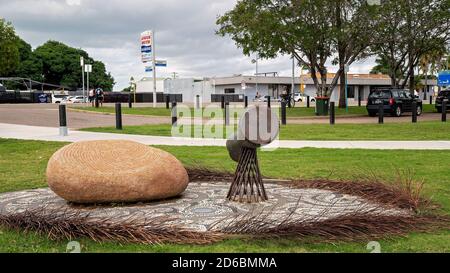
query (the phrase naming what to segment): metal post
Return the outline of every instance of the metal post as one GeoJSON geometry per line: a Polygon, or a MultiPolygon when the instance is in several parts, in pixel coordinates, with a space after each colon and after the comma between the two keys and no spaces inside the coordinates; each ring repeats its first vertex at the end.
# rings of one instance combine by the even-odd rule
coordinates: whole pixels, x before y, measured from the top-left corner
{"type": "Polygon", "coordinates": [[[429,98],[430,104],[431,106],[433,103],[433,96],[430,94],[429,98]]]}
{"type": "Polygon", "coordinates": [[[382,102],[380,105],[379,103],[379,124],[383,124],[384,122],[384,106],[382,102]]]}
{"type": "Polygon", "coordinates": [[[84,57],[80,57],[80,62],[82,69],[82,86],[83,96],[83,100],[85,100],[86,95],[87,95],[85,91],[85,77],[84,73],[85,75],[84,68],[84,57]]]}
{"type": "Polygon", "coordinates": [[[174,101],[172,103],[172,126],[177,126],[177,103],[178,102],[174,101]]]}
{"type": "Polygon", "coordinates": [[[115,104],[116,121],[116,129],[118,130],[122,130],[122,117],[121,102],[120,104],[119,102],[115,104]]]}
{"type": "Polygon", "coordinates": [[[267,100],[267,107],[270,108],[271,108],[271,96],[266,96],[267,100]]]}
{"type": "Polygon", "coordinates": [[[246,109],[248,106],[248,96],[245,96],[244,99],[244,105],[246,109]]]}
{"type": "Polygon", "coordinates": [[[412,123],[417,123],[417,102],[413,102],[412,105],[412,123]]]}
{"type": "Polygon", "coordinates": [[[358,88],[358,106],[361,107],[362,103],[361,92],[360,88],[358,88]]]}
{"type": "Polygon", "coordinates": [[[95,94],[95,108],[99,108],[99,101],[98,96],[99,95],[95,94]]]}
{"type": "MultiPolygon", "coordinates": [[[[295,95],[295,57],[293,53],[292,58],[292,71],[291,88],[291,95],[293,99],[295,95]]],[[[289,99],[288,104],[289,108],[293,107],[292,106],[291,103],[291,99],[289,99]]]]}
{"type": "Polygon", "coordinates": [[[153,30],[151,31],[152,35],[152,54],[153,78],[153,107],[156,108],[157,104],[157,100],[156,91],[157,93],[156,84],[156,62],[155,41],[155,31],[153,30]]]}
{"type": "Polygon", "coordinates": [[[168,95],[166,95],[165,98],[166,105],[166,109],[169,109],[170,100],[170,96],[168,95]]]}
{"type": "Polygon", "coordinates": [[[307,96],[307,108],[310,108],[310,96],[307,96]]]}
{"type": "Polygon", "coordinates": [[[446,122],[447,120],[447,106],[448,100],[444,99],[442,102],[442,122],[446,122]]]}
{"type": "Polygon", "coordinates": [[[224,112],[225,125],[228,126],[230,123],[229,108],[230,103],[228,102],[226,102],[224,112]]]}
{"type": "Polygon", "coordinates": [[[196,109],[199,109],[200,107],[200,95],[196,95],[196,109]]]}
{"type": "Polygon", "coordinates": [[[221,109],[224,109],[225,107],[225,97],[223,94],[221,97],[221,109]]]}
{"type": "Polygon", "coordinates": [[[286,111],[286,103],[287,102],[283,101],[281,103],[281,115],[282,125],[286,125],[287,124],[286,111]]]}
{"type": "Polygon", "coordinates": [[[128,100],[129,108],[132,108],[132,96],[130,92],[128,100]]]}
{"type": "Polygon", "coordinates": [[[335,102],[330,102],[330,125],[334,125],[335,123],[335,102]]]}
{"type": "Polygon", "coordinates": [[[64,104],[60,104],[59,107],[59,124],[60,122],[59,132],[60,136],[66,136],[68,135],[67,122],[66,109],[66,105],[64,104]]]}

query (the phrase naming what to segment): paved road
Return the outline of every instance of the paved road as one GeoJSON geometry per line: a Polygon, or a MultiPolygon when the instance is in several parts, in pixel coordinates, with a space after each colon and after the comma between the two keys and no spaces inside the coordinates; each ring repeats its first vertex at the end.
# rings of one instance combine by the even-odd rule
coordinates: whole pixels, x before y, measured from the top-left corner
{"type": "MultiPolygon", "coordinates": [[[[24,125],[50,127],[59,127],[58,114],[58,106],[50,104],[16,104],[14,105],[0,105],[0,123],[19,124],[24,125]]],[[[115,116],[98,113],[91,113],[68,110],[68,124],[69,128],[75,129],[95,127],[115,126],[115,116]]],[[[123,125],[165,124],[170,124],[170,117],[159,117],[141,116],[123,115],[123,125]]],[[[378,118],[365,116],[355,117],[343,117],[337,116],[336,121],[337,124],[374,124],[378,123],[378,118]]],[[[329,117],[303,117],[301,118],[288,118],[288,124],[329,124],[329,117]]],[[[385,123],[411,122],[411,115],[406,115],[399,118],[385,116],[385,123]]],[[[419,117],[419,121],[425,121],[440,120],[441,115],[436,113],[429,113],[419,117]]]]}
{"type": "MultiPolygon", "coordinates": [[[[49,141],[74,142],[92,140],[115,140],[119,139],[136,141],[148,145],[190,146],[218,146],[223,147],[226,145],[226,141],[222,139],[204,139],[182,138],[135,135],[116,134],[104,133],[86,132],[73,130],[69,131],[69,136],[61,137],[57,128],[17,125],[0,123],[0,138],[6,138],[49,141]]],[[[307,147],[316,148],[357,149],[397,150],[450,150],[450,141],[280,141],[272,144],[270,148],[303,148],[307,147]]]]}
{"type": "MultiPolygon", "coordinates": [[[[51,127],[59,127],[58,105],[48,104],[17,104],[11,105],[5,104],[0,106],[0,123],[4,123],[25,125],[51,127]]],[[[67,115],[68,127],[75,129],[93,127],[115,126],[115,116],[92,113],[87,113],[68,110],[67,115]]],[[[123,123],[129,125],[157,124],[170,123],[170,117],[147,117],[123,115],[123,123]]]]}

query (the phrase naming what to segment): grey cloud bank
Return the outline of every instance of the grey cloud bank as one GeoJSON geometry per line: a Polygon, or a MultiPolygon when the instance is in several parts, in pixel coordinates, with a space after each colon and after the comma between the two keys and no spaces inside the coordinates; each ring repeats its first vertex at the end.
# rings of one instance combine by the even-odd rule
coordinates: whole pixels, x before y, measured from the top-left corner
{"type": "MultiPolygon", "coordinates": [[[[236,0],[193,0],[189,1],[173,0],[131,0],[127,1],[111,0],[24,0],[10,1],[0,0],[0,16],[13,23],[18,34],[35,47],[51,39],[63,42],[71,46],[84,49],[93,57],[103,61],[117,82],[115,89],[120,90],[128,85],[130,76],[137,78],[145,76],[144,66],[140,61],[139,35],[143,31],[153,28],[156,32],[156,51],[159,59],[167,59],[169,67],[158,70],[158,77],[168,77],[173,72],[177,72],[181,77],[196,76],[222,76],[236,74],[254,74],[254,67],[250,57],[244,56],[231,39],[215,36],[216,18],[234,6],[236,0]]],[[[290,75],[290,57],[282,56],[274,60],[261,62],[261,71],[278,71],[282,75],[290,75]]],[[[373,64],[371,63],[357,64],[352,67],[352,72],[367,72],[373,64]]]]}

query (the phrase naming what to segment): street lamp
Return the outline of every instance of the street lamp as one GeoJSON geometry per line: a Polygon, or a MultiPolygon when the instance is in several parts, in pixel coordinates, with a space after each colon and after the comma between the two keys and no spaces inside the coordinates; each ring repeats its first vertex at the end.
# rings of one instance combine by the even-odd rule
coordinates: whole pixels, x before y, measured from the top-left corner
{"type": "Polygon", "coordinates": [[[257,55],[256,59],[253,59],[252,62],[254,64],[256,64],[256,74],[255,72],[256,80],[256,92],[258,96],[258,73],[259,75],[258,70],[258,62],[259,56],[257,55]]]}

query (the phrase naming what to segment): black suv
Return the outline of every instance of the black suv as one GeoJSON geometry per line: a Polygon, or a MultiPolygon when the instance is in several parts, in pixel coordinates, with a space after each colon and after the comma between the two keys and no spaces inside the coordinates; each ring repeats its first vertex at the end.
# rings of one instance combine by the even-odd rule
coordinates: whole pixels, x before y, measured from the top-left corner
{"type": "Polygon", "coordinates": [[[398,89],[378,89],[371,92],[368,99],[367,110],[370,116],[376,116],[378,113],[380,104],[383,104],[384,112],[389,113],[393,116],[399,117],[405,112],[412,112],[412,108],[413,102],[417,102],[417,115],[421,116],[422,112],[422,102],[419,98],[414,98],[408,90],[398,89]]]}
{"type": "Polygon", "coordinates": [[[436,108],[439,113],[442,113],[442,103],[444,99],[447,99],[447,105],[446,110],[449,110],[450,108],[450,89],[446,90],[439,92],[438,97],[436,97],[436,108]]]}

